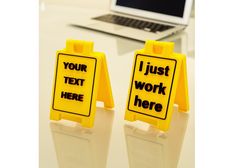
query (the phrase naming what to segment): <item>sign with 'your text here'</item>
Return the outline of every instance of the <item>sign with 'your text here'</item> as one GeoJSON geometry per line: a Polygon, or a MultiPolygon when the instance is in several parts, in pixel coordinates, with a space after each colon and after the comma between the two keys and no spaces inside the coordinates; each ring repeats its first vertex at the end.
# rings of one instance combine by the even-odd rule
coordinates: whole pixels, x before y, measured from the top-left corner
{"type": "Polygon", "coordinates": [[[50,119],[55,120],[65,119],[80,122],[82,126],[88,127],[92,127],[94,122],[95,113],[96,107],[96,99],[104,102],[105,107],[111,108],[114,106],[111,89],[107,67],[104,53],[93,52],[93,43],[91,42],[72,40],[68,40],[66,44],[66,49],[57,52],[57,58],[56,62],[55,73],[54,86],[52,96],[52,103],[50,119]]]}
{"type": "Polygon", "coordinates": [[[173,107],[174,102],[179,104],[179,111],[188,111],[189,106],[188,103],[188,93],[187,82],[186,65],[185,56],[179,54],[173,53],[173,43],[150,41],[146,41],[145,48],[136,52],[134,62],[129,92],[129,96],[127,102],[127,107],[125,117],[125,119],[130,121],[141,120],[149,123],[154,125],[160,129],[164,131],[168,130],[170,121],[172,115],[173,107]]]}

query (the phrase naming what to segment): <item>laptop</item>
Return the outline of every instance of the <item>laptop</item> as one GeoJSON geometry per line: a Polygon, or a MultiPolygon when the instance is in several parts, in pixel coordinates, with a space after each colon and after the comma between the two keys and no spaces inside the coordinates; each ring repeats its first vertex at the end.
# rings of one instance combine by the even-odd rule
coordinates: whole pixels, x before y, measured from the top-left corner
{"type": "Polygon", "coordinates": [[[103,32],[124,37],[141,41],[150,40],[158,40],[176,33],[183,30],[188,24],[190,16],[192,4],[192,0],[111,0],[111,11],[104,14],[100,14],[90,18],[86,18],[86,20],[82,20],[78,23],[72,24],[74,26],[82,27],[103,32]]]}

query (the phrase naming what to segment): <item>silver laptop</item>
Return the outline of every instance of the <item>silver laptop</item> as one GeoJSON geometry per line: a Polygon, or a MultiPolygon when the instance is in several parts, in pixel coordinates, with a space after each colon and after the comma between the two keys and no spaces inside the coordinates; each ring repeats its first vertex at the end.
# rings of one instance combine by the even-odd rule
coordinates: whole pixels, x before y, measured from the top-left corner
{"type": "Polygon", "coordinates": [[[74,23],[71,25],[76,26],[83,27],[99,31],[129,38],[142,41],[149,40],[157,40],[166,37],[182,30],[187,26],[189,19],[193,0],[111,0],[111,11],[104,14],[97,15],[90,18],[83,20],[78,23],[74,23]]]}

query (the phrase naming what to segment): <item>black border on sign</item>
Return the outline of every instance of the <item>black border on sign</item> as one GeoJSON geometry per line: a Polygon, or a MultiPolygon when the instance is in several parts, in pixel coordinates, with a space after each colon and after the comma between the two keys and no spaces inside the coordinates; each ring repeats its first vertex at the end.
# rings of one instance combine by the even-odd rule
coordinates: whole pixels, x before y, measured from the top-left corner
{"type": "Polygon", "coordinates": [[[83,116],[89,117],[91,112],[92,100],[94,85],[96,70],[97,59],[96,58],[86,57],[88,56],[75,55],[62,53],[58,53],[57,61],[55,78],[54,91],[53,98],[52,109],[55,110],[67,113],[72,114],[83,116]],[[70,56],[81,57],[90,59],[94,59],[95,61],[94,75],[93,80],[92,89],[90,103],[91,101],[90,106],[89,113],[88,115],[80,114],[73,112],[62,110],[61,110],[54,108],[55,91],[56,89],[57,73],[58,68],[59,56],[61,55],[65,55],[70,56]]]}
{"type": "Polygon", "coordinates": [[[138,113],[149,116],[163,120],[166,120],[167,116],[168,109],[170,100],[170,98],[169,98],[171,94],[173,84],[174,80],[175,71],[177,63],[177,60],[175,59],[165,58],[154,56],[147,55],[141,54],[137,54],[135,60],[133,74],[132,78],[130,91],[129,95],[128,106],[128,110],[133,112],[138,113]],[[140,112],[130,109],[130,102],[132,89],[133,83],[135,72],[137,58],[138,56],[142,56],[155,58],[162,59],[171,60],[175,62],[175,64],[172,80],[170,90],[168,98],[167,108],[166,109],[166,113],[164,118],[158,117],[151,115],[140,112]]]}

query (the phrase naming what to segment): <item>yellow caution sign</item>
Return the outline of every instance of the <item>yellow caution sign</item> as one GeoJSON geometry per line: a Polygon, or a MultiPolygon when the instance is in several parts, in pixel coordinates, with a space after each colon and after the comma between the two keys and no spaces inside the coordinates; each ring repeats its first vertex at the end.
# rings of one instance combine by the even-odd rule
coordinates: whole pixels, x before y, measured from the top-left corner
{"type": "Polygon", "coordinates": [[[52,92],[52,103],[50,115],[50,120],[56,120],[65,119],[80,122],[82,126],[87,127],[92,127],[94,122],[95,115],[96,109],[96,100],[103,101],[106,108],[113,108],[114,104],[107,66],[106,61],[105,54],[100,52],[93,52],[93,42],[88,41],[72,40],[67,40],[65,49],[57,51],[57,59],[55,69],[54,88],[52,92]]]}
{"type": "Polygon", "coordinates": [[[164,131],[167,131],[169,126],[172,115],[174,102],[179,105],[179,111],[185,112],[189,110],[188,86],[187,82],[186,61],[186,56],[182,54],[174,53],[174,43],[170,42],[162,42],[154,41],[148,40],[150,41],[146,41],[144,49],[136,51],[134,61],[132,75],[130,83],[129,96],[127,102],[127,107],[125,115],[125,119],[131,121],[140,120],[154,125],[158,128],[164,131]]]}

